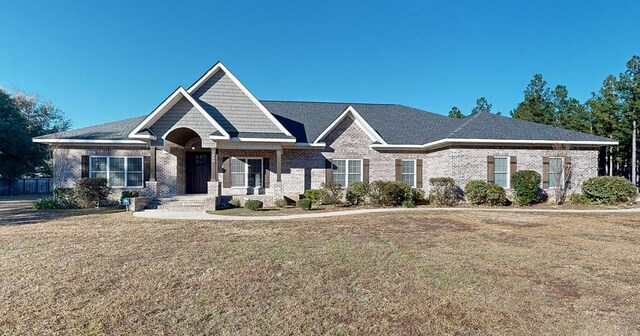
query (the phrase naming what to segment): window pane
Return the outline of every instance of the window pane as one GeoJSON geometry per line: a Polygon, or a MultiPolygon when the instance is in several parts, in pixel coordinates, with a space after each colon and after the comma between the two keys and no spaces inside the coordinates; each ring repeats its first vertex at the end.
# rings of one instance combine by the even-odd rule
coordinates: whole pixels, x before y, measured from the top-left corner
{"type": "Polygon", "coordinates": [[[125,160],[124,158],[116,158],[113,157],[109,158],[109,169],[111,172],[116,171],[120,171],[124,172],[125,160]]]}
{"type": "Polygon", "coordinates": [[[346,180],[346,174],[335,173],[334,171],[333,178],[333,183],[339,184],[340,185],[344,187],[346,184],[345,178],[346,180]]]}
{"type": "Polygon", "coordinates": [[[494,183],[504,188],[508,188],[508,158],[504,157],[494,157],[494,183]]]}
{"type": "Polygon", "coordinates": [[[232,172],[230,175],[231,179],[231,186],[234,187],[244,187],[245,185],[245,172],[237,173],[232,172]]]}
{"type": "Polygon", "coordinates": [[[247,162],[249,166],[249,170],[248,185],[250,187],[258,187],[258,188],[262,187],[262,159],[249,159],[247,162]]]}
{"type": "Polygon", "coordinates": [[[414,174],[415,169],[415,161],[411,160],[403,160],[401,163],[401,170],[402,174],[414,174]]]}
{"type": "Polygon", "coordinates": [[[127,158],[127,171],[130,172],[141,172],[143,169],[143,165],[142,158],[127,158]]]}
{"type": "Polygon", "coordinates": [[[410,174],[402,174],[402,181],[413,187],[414,185],[414,174],[412,173],[410,174]]]}
{"type": "Polygon", "coordinates": [[[232,173],[235,172],[240,172],[244,173],[245,171],[246,163],[245,165],[245,160],[243,160],[235,158],[231,158],[231,160],[230,169],[232,173]]]}
{"type": "Polygon", "coordinates": [[[361,172],[361,163],[363,163],[359,160],[348,160],[348,173],[353,174],[360,174],[361,172]]]}
{"type": "Polygon", "coordinates": [[[143,174],[140,172],[131,172],[129,171],[127,175],[127,186],[130,187],[142,187],[143,185],[143,174]]]}
{"type": "Polygon", "coordinates": [[[120,187],[125,186],[125,173],[123,172],[110,172],[109,175],[109,185],[115,187],[120,187]]]}
{"type": "Polygon", "coordinates": [[[361,181],[361,174],[348,174],[348,183],[350,184],[354,182],[358,182],[361,181]]]}
{"type": "Polygon", "coordinates": [[[334,173],[338,173],[341,174],[346,173],[346,160],[333,160],[333,169],[334,173]]]}
{"type": "Polygon", "coordinates": [[[107,173],[105,172],[92,172],[91,177],[94,178],[102,178],[107,179],[107,173]]]}
{"type": "Polygon", "coordinates": [[[548,177],[549,187],[553,188],[559,186],[562,182],[563,162],[562,158],[549,158],[549,173],[548,177]]]}
{"type": "Polygon", "coordinates": [[[496,157],[495,159],[494,157],[494,162],[495,166],[494,171],[497,173],[507,173],[508,159],[509,158],[501,157],[496,157]]]}
{"type": "Polygon", "coordinates": [[[91,166],[92,172],[103,171],[103,172],[107,170],[107,158],[105,157],[92,157],[91,160],[91,166]]]}
{"type": "Polygon", "coordinates": [[[494,183],[504,188],[507,188],[508,184],[507,179],[507,174],[505,173],[497,173],[495,174],[494,175],[494,183]]]}

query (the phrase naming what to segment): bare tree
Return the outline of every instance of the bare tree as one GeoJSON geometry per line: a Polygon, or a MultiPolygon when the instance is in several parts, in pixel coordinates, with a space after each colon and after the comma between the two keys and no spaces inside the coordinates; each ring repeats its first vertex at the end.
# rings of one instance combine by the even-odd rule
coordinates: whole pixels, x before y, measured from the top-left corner
{"type": "Polygon", "coordinates": [[[73,166],[73,162],[70,158],[70,149],[62,146],[56,146],[52,145],[50,149],[50,159],[51,172],[55,188],[62,187],[66,187],[66,182],[72,175],[73,166]]]}
{"type": "Polygon", "coordinates": [[[563,203],[566,199],[567,194],[573,187],[571,184],[572,175],[573,171],[571,161],[570,152],[571,148],[569,144],[557,142],[553,146],[553,153],[551,158],[557,159],[559,160],[549,161],[549,172],[555,172],[549,179],[553,179],[553,187],[550,189],[554,198],[554,203],[558,205],[563,203]]]}

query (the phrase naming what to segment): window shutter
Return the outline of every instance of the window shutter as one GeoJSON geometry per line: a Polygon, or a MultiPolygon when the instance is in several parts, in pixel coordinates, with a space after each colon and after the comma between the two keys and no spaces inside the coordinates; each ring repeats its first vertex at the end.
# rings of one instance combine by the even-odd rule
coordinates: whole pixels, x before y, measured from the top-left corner
{"type": "Polygon", "coordinates": [[[89,178],[89,156],[87,156],[85,155],[81,157],[81,177],[84,178],[89,178]]]}
{"type": "Polygon", "coordinates": [[[418,188],[422,188],[423,186],[423,181],[422,177],[423,171],[423,163],[422,159],[417,159],[416,162],[416,187],[418,188]]]}
{"type": "Polygon", "coordinates": [[[571,157],[565,157],[564,160],[565,165],[564,169],[564,171],[566,183],[565,189],[571,189],[572,187],[571,181],[572,179],[572,174],[571,157]]]}
{"type": "Polygon", "coordinates": [[[395,181],[401,181],[401,170],[402,160],[400,159],[395,159],[395,181]]]}
{"type": "Polygon", "coordinates": [[[143,157],[143,161],[144,181],[146,182],[150,180],[150,171],[151,167],[150,162],[150,156],[145,156],[143,157]]]}
{"type": "Polygon", "coordinates": [[[363,172],[362,179],[364,183],[369,183],[369,159],[363,159],[363,168],[362,166],[363,172]]]}
{"type": "Polygon", "coordinates": [[[548,178],[549,172],[549,157],[543,157],[543,164],[542,183],[542,188],[544,189],[548,189],[549,187],[549,182],[548,178]]]}
{"type": "Polygon", "coordinates": [[[511,156],[510,159],[510,176],[512,176],[517,170],[517,156],[511,156]]]}
{"type": "Polygon", "coordinates": [[[270,186],[270,173],[269,158],[264,158],[263,161],[263,180],[264,188],[269,188],[270,186]]]}
{"type": "Polygon", "coordinates": [[[333,165],[331,160],[327,159],[325,159],[325,183],[331,183],[332,181],[333,165]]]}
{"type": "Polygon", "coordinates": [[[230,188],[230,158],[226,157],[224,158],[223,159],[223,182],[222,184],[223,188],[230,188]]]}
{"type": "Polygon", "coordinates": [[[494,183],[494,157],[492,156],[487,156],[487,182],[492,183],[494,183]]]}

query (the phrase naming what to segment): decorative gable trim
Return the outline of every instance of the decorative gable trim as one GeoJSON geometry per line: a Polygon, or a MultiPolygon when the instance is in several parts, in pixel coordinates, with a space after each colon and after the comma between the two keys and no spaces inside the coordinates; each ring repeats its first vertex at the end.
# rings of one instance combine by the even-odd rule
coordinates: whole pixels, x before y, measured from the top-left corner
{"type": "Polygon", "coordinates": [[[293,136],[265,107],[224,65],[219,60],[215,65],[187,89],[188,94],[191,94],[197,90],[216,73],[219,71],[223,71],[228,77],[250,100],[260,111],[264,113],[271,122],[275,125],[285,134],[289,136],[293,136]]]}
{"type": "Polygon", "coordinates": [[[379,135],[353,107],[349,105],[341,115],[337,118],[315,139],[313,143],[315,145],[319,144],[322,139],[328,134],[342,121],[348,116],[352,117],[357,125],[370,137],[372,141],[377,142],[384,145],[387,145],[386,141],[379,135]]]}
{"type": "Polygon", "coordinates": [[[222,136],[215,135],[211,135],[209,139],[229,139],[230,137],[228,133],[207,113],[183,87],[179,87],[150,114],[129,134],[128,138],[148,139],[150,138],[148,134],[140,134],[142,130],[149,128],[177,103],[183,98],[187,99],[194,107],[197,110],[219,131],[222,136]]]}

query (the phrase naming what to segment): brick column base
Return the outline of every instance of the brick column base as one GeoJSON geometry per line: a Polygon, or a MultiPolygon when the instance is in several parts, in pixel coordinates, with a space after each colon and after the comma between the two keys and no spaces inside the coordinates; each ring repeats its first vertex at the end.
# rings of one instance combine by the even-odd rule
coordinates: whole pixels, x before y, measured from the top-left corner
{"type": "Polygon", "coordinates": [[[157,198],[158,196],[159,186],[159,182],[157,181],[149,181],[145,182],[145,190],[146,188],[145,195],[148,197],[153,198],[157,198]]]}
{"type": "Polygon", "coordinates": [[[283,198],[284,196],[284,186],[283,182],[272,182],[270,187],[273,191],[274,200],[277,199],[283,198]]]}

